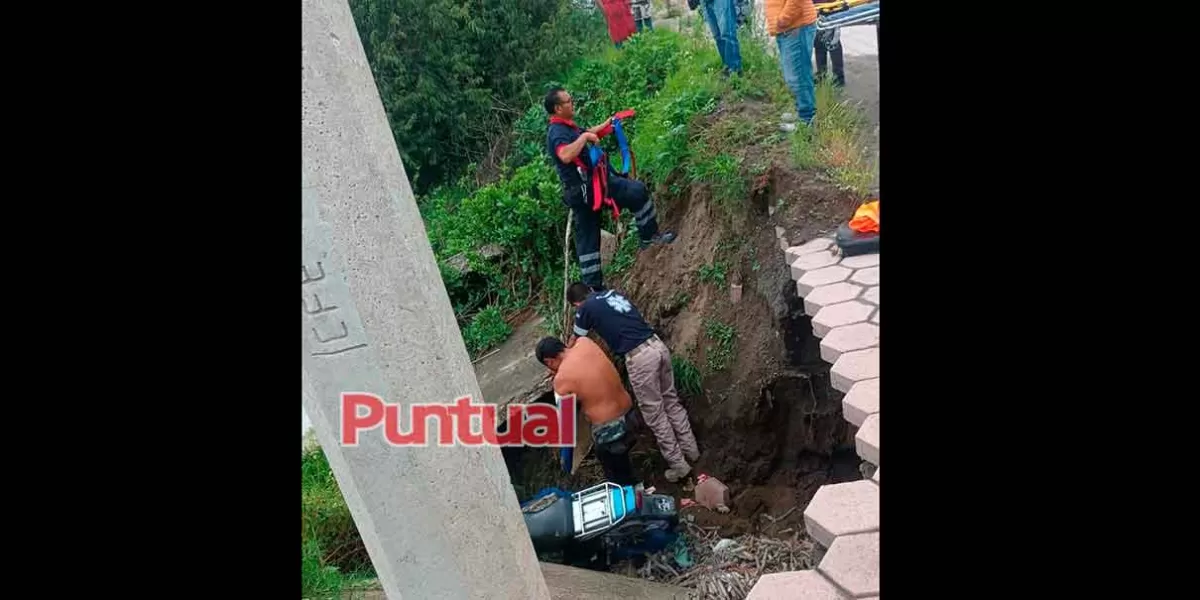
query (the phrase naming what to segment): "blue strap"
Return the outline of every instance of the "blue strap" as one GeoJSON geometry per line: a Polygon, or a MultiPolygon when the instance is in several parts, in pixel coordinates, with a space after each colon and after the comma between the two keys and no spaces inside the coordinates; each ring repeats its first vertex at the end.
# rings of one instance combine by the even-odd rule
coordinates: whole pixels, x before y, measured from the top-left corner
{"type": "Polygon", "coordinates": [[[630,150],[628,142],[622,127],[620,119],[614,118],[612,123],[622,158],[622,166],[618,172],[623,175],[628,175],[632,163],[630,150]]]}
{"type": "Polygon", "coordinates": [[[603,151],[598,147],[594,145],[589,145],[588,147],[589,151],[590,165],[593,169],[598,165],[599,165],[603,156],[603,151]]]}
{"type": "Polygon", "coordinates": [[[569,447],[560,448],[560,459],[562,464],[562,468],[565,473],[570,474],[573,463],[573,448],[569,447]]]}

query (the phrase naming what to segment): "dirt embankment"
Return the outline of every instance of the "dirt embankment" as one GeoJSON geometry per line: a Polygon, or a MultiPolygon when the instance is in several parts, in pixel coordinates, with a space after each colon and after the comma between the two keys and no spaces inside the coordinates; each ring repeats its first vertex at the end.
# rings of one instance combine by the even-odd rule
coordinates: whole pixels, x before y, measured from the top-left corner
{"type": "MultiPolygon", "coordinates": [[[[840,190],[820,175],[797,171],[789,160],[787,140],[771,145],[748,146],[741,157],[744,164],[761,164],[758,176],[748,176],[748,197],[742,205],[728,206],[715,201],[707,186],[685,186],[680,198],[655,198],[662,226],[679,235],[674,245],[646,250],[626,277],[611,284],[628,295],[665,340],[674,355],[695,364],[703,376],[703,393],[690,396],[681,392],[703,454],[692,474],[708,473],[729,485],[733,500],[731,513],[723,515],[700,508],[685,509],[701,526],[718,526],[723,537],[747,533],[803,535],[803,508],[822,484],[860,479],[854,445],[854,429],[841,417],[841,393],[830,388],[829,365],[819,358],[819,340],[813,337],[776,236],[776,225],[786,228],[791,243],[800,243],[832,228],[850,215],[860,199],[840,190]],[[732,302],[730,285],[742,285],[741,300],[732,302]]],[[[547,451],[522,466],[521,485],[527,495],[546,485],[587,485],[601,481],[604,475],[592,458],[573,477],[559,476],[547,451]]],[[[668,484],[663,474],[666,466],[649,429],[641,425],[632,455],[635,468],[646,483],[681,498],[690,497],[690,485],[668,484]]],[[[758,117],[762,107],[740,105],[729,111],[758,117]]]]}

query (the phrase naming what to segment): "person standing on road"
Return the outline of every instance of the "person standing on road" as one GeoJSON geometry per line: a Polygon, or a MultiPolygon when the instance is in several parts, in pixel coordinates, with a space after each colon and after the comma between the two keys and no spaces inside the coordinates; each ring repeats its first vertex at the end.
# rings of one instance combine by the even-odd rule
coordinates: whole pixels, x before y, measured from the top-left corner
{"type": "Polygon", "coordinates": [[[817,15],[813,0],[765,0],[765,15],[769,35],[775,36],[779,50],[781,67],[785,81],[795,97],[798,119],[811,126],[816,110],[816,105],[813,74],[813,57],[817,15]]]}
{"type": "Polygon", "coordinates": [[[586,337],[593,328],[615,354],[624,356],[630,383],[644,419],[653,432],[660,449],[669,466],[664,476],[673,484],[687,475],[700,454],[687,414],[676,393],[670,351],[627,298],[613,290],[594,292],[579,281],[568,287],[567,300],[577,308],[572,334],[567,345],[571,347],[590,341],[586,337]]]}
{"type": "Polygon", "coordinates": [[[650,0],[632,0],[631,5],[633,17],[638,33],[642,32],[644,29],[653,30],[652,15],[652,9],[650,0]]]}
{"type": "Polygon", "coordinates": [[[717,49],[724,65],[723,75],[728,76],[732,73],[742,74],[742,63],[739,42],[737,35],[738,24],[735,0],[703,0],[703,16],[715,40],[717,49]]]}
{"type": "Polygon", "coordinates": [[[631,9],[630,0],[599,0],[602,11],[605,17],[610,38],[616,47],[620,48],[623,43],[638,30],[635,28],[633,11],[631,9]]]}
{"type": "Polygon", "coordinates": [[[593,447],[608,481],[624,486],[637,484],[629,454],[633,444],[632,426],[628,421],[632,414],[632,400],[622,384],[619,375],[609,358],[597,344],[589,339],[581,340],[568,349],[557,338],[547,337],[539,341],[535,349],[536,359],[554,373],[553,386],[556,402],[561,406],[563,401],[577,401],[584,415],[592,426],[593,447]]]}
{"type": "MultiPolygon", "coordinates": [[[[600,250],[600,228],[602,215],[593,205],[592,177],[599,176],[586,148],[587,144],[597,144],[601,136],[612,130],[612,119],[586,130],[579,128],[573,120],[575,113],[573,98],[560,87],[549,91],[544,100],[544,107],[549,115],[546,152],[552,157],[564,190],[563,203],[573,212],[575,227],[575,245],[583,280],[594,289],[604,289],[600,250]]],[[[606,161],[603,167],[606,177],[608,194],[619,208],[632,211],[640,239],[640,248],[644,249],[655,243],[669,244],[675,240],[675,233],[659,233],[656,211],[647,186],[641,182],[621,176],[606,161]]]]}
{"type": "Polygon", "coordinates": [[[832,61],[832,68],[835,84],[840,87],[845,87],[845,79],[843,53],[840,41],[840,27],[816,32],[814,42],[816,57],[816,79],[820,80],[828,76],[827,64],[832,61]]]}

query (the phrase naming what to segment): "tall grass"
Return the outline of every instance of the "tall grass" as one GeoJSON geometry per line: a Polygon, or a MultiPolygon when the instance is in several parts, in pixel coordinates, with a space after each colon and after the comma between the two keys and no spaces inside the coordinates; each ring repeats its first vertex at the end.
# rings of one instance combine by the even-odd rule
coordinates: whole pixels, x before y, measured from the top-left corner
{"type": "Polygon", "coordinates": [[[374,576],[374,571],[352,518],[325,456],[318,447],[302,453],[302,597],[312,599],[339,598],[344,591],[371,580],[374,576]]]}

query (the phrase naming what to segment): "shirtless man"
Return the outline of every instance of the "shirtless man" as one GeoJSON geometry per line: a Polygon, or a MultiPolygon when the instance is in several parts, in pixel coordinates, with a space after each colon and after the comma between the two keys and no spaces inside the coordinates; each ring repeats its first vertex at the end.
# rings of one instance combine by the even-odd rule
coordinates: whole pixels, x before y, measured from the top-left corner
{"type": "Polygon", "coordinates": [[[569,349],[557,338],[545,337],[538,343],[535,353],[537,359],[555,374],[553,384],[556,400],[560,403],[569,396],[574,395],[581,410],[592,426],[593,445],[607,480],[620,485],[637,485],[629,455],[634,440],[631,418],[632,399],[622,384],[616,368],[596,343],[586,338],[580,338],[569,349]]]}

